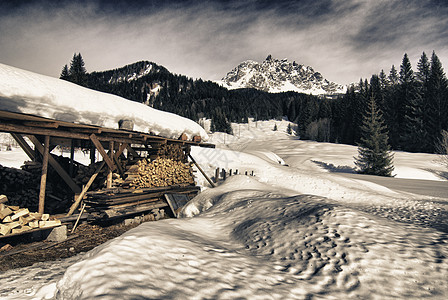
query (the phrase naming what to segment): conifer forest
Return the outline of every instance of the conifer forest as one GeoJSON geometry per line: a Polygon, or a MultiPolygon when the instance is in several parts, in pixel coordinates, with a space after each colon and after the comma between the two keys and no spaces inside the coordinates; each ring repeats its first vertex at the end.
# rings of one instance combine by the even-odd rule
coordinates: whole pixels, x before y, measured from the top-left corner
{"type": "Polygon", "coordinates": [[[382,114],[388,133],[388,141],[393,150],[434,153],[444,130],[448,130],[448,81],[442,65],[434,51],[429,58],[423,51],[414,71],[408,55],[404,54],[401,64],[398,68],[392,65],[389,71],[382,70],[368,79],[360,79],[359,83],[351,85],[345,94],[330,98],[310,95],[294,92],[270,93],[254,89],[245,89],[229,90],[213,82],[200,79],[194,80],[185,76],[173,74],[163,67],[151,62],[143,61],[115,70],[87,73],[81,54],[75,54],[69,68],[66,64],[62,70],[61,78],[96,90],[118,95],[134,101],[144,103],[158,109],[174,113],[197,121],[204,117],[212,120],[212,131],[232,132],[230,122],[244,123],[250,118],[257,120],[279,119],[285,116],[298,125],[298,133],[301,139],[357,145],[361,142],[364,113],[369,109],[369,101],[373,98],[382,114]],[[149,66],[149,71],[131,80],[125,80],[129,74],[138,73],[149,66]]]}

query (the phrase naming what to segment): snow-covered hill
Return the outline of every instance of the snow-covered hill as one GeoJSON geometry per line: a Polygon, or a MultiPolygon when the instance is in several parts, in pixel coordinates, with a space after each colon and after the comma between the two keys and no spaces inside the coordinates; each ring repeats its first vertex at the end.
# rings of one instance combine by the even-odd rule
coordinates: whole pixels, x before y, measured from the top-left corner
{"type": "Polygon", "coordinates": [[[329,94],[338,94],[345,93],[346,87],[336,83],[327,80],[318,72],[314,71],[312,67],[302,65],[295,62],[291,62],[286,59],[281,60],[273,58],[270,54],[262,63],[250,60],[245,61],[240,64],[225,76],[219,83],[229,89],[246,88],[254,88],[273,93],[289,91],[294,91],[303,93],[316,95],[329,94]]]}
{"type": "MultiPolygon", "coordinates": [[[[412,194],[370,183],[361,179],[348,179],[337,173],[330,173],[315,161],[337,166],[351,160],[356,147],[296,140],[285,133],[287,121],[276,121],[278,132],[271,131],[275,122],[252,123],[241,127],[240,135],[214,149],[194,147],[191,154],[211,177],[216,167],[254,171],[255,177],[240,175],[230,177],[216,188],[206,189],[186,206],[182,213],[184,218],[145,223],[119,237],[84,254],[60,261],[40,263],[30,267],[0,273],[0,297],[7,299],[73,299],[77,298],[130,299],[233,299],[237,298],[260,299],[339,299],[355,298],[366,299],[445,299],[448,295],[446,280],[448,273],[448,241],[446,233],[435,228],[448,228],[448,200],[412,194]],[[281,157],[289,166],[285,166],[277,157],[281,157]]],[[[396,166],[406,167],[410,175],[415,170],[435,167],[431,163],[437,156],[401,152],[396,166]]],[[[7,152],[1,151],[0,159],[7,152]]]]}
{"type": "MultiPolygon", "coordinates": [[[[96,91],[82,87],[66,81],[42,75],[5,65],[0,63],[0,110],[4,110],[37,115],[64,121],[95,125],[117,129],[119,120],[124,119],[134,120],[134,131],[149,132],[169,138],[178,138],[183,132],[189,136],[200,135],[203,140],[207,140],[208,136],[203,128],[193,121],[174,114],[157,110],[142,104],[113,95],[96,91]]],[[[150,63],[141,73],[150,72],[152,68],[150,63]]],[[[142,74],[133,74],[135,75],[124,80],[133,80],[142,74]]]]}

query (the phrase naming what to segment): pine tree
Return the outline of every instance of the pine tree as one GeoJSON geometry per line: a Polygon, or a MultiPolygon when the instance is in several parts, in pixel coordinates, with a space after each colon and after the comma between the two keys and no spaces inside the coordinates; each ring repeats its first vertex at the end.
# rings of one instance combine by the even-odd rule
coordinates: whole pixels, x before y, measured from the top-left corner
{"type": "Polygon", "coordinates": [[[69,75],[69,79],[70,81],[79,85],[86,86],[87,84],[87,72],[86,70],[84,61],[81,55],[81,53],[77,54],[75,53],[70,64],[69,75]]]}
{"type": "Polygon", "coordinates": [[[390,85],[396,85],[398,84],[399,76],[398,78],[398,73],[394,65],[392,65],[389,76],[389,78],[388,78],[390,83],[392,84],[390,85]]]}
{"type": "Polygon", "coordinates": [[[406,53],[405,53],[400,67],[399,86],[399,95],[396,107],[398,113],[397,126],[392,128],[396,131],[395,136],[399,136],[400,138],[399,142],[400,148],[406,151],[418,151],[419,144],[417,141],[423,136],[423,123],[421,106],[422,104],[422,99],[418,93],[417,85],[410,61],[406,53]]]}
{"type": "Polygon", "coordinates": [[[381,112],[377,107],[375,100],[372,96],[369,102],[369,107],[364,116],[363,126],[361,127],[362,133],[361,141],[358,145],[358,157],[355,158],[355,164],[358,168],[358,173],[382,176],[392,176],[393,166],[393,155],[390,151],[390,147],[388,144],[388,138],[386,126],[385,126],[381,112]]]}
{"type": "Polygon", "coordinates": [[[69,80],[69,70],[67,64],[63,67],[63,68],[61,72],[60,79],[67,80],[69,80]]]}
{"type": "Polygon", "coordinates": [[[434,51],[431,58],[430,75],[428,85],[429,91],[428,116],[429,140],[430,140],[431,152],[434,152],[437,144],[440,138],[441,131],[448,129],[448,82],[441,63],[434,51]]]}

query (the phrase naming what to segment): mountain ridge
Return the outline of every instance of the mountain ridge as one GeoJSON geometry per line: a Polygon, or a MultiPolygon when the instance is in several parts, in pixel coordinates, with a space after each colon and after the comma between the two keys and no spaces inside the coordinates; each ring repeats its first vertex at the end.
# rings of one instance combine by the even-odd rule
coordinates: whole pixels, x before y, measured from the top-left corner
{"type": "Polygon", "coordinates": [[[347,91],[345,86],[332,82],[324,78],[321,73],[317,72],[311,67],[296,63],[295,61],[291,62],[286,59],[277,59],[273,57],[270,54],[262,63],[252,60],[248,60],[244,61],[227,74],[217,83],[229,89],[248,88],[253,88],[272,93],[276,93],[289,91],[293,91],[301,93],[317,95],[333,94],[343,94],[347,91]]]}

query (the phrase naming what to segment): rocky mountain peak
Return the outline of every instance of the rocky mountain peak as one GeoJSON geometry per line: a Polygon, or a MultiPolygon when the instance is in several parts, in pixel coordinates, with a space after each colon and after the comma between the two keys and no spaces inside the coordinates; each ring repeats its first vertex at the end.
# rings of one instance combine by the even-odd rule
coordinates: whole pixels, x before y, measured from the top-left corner
{"type": "Polygon", "coordinates": [[[268,55],[266,59],[261,63],[251,60],[244,61],[231,71],[221,80],[221,84],[229,89],[246,88],[254,88],[269,92],[279,92],[294,91],[304,93],[317,95],[322,94],[336,94],[345,93],[346,87],[336,83],[329,81],[323,77],[321,73],[317,72],[311,67],[296,63],[295,61],[291,62],[286,59],[277,59],[272,57],[272,55],[268,55]]]}

